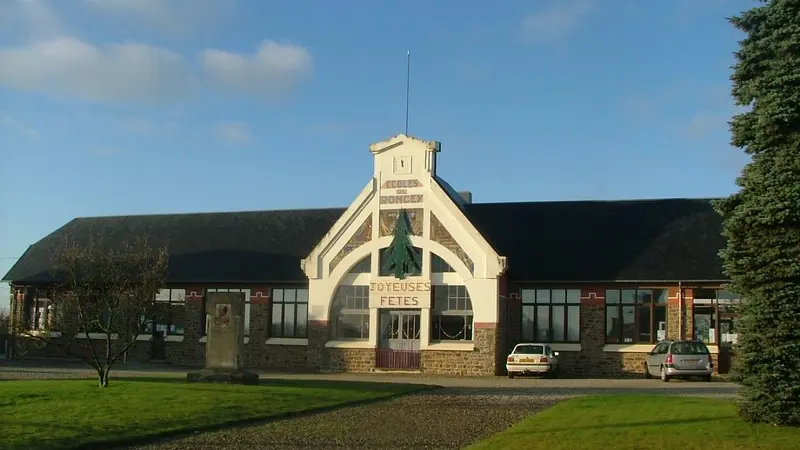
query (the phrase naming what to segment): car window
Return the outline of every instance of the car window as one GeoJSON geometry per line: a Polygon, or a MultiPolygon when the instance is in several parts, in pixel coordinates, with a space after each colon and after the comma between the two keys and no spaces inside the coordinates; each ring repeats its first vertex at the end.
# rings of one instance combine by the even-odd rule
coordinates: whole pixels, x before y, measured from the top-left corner
{"type": "Polygon", "coordinates": [[[659,348],[660,346],[658,353],[661,354],[665,354],[667,353],[669,348],[669,344],[667,343],[666,343],[659,344],[659,348]]]}
{"type": "Polygon", "coordinates": [[[544,346],[540,345],[526,345],[522,346],[517,346],[515,350],[514,349],[514,354],[544,354],[544,346]]]}
{"type": "Polygon", "coordinates": [[[671,351],[673,354],[684,355],[697,355],[710,353],[708,349],[702,342],[677,342],[672,344],[671,351]]]}

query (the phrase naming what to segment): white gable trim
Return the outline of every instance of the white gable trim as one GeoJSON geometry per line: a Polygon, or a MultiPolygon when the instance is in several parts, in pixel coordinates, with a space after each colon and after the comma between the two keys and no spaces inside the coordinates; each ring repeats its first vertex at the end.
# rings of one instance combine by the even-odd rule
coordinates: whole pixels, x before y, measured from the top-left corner
{"type": "MultiPolygon", "coordinates": [[[[377,180],[372,178],[358,196],[335,223],[329,231],[314,248],[311,252],[305,259],[301,260],[301,267],[309,279],[315,279],[322,278],[327,271],[323,263],[324,256],[329,253],[331,246],[335,245],[343,240],[340,244],[342,247],[350,238],[342,239],[343,235],[349,231],[352,233],[357,230],[352,226],[363,210],[368,209],[377,191],[377,180]]],[[[359,222],[355,227],[360,226],[359,222]]]]}

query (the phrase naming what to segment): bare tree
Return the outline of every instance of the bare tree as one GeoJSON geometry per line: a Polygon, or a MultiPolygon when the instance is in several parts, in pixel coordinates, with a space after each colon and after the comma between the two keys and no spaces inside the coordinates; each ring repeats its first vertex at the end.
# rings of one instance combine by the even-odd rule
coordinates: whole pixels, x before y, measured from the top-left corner
{"type": "Polygon", "coordinates": [[[68,238],[53,256],[50,269],[56,283],[43,289],[44,305],[38,305],[33,314],[23,314],[20,320],[12,321],[16,348],[24,351],[52,345],[66,356],[79,359],[97,371],[99,387],[108,387],[111,367],[135,345],[137,337],[145,330],[153,313],[155,296],[165,284],[168,259],[167,248],[152,248],[145,237],[109,246],[94,239],[86,244],[78,244],[68,238]],[[100,346],[91,335],[102,337],[100,346]]]}

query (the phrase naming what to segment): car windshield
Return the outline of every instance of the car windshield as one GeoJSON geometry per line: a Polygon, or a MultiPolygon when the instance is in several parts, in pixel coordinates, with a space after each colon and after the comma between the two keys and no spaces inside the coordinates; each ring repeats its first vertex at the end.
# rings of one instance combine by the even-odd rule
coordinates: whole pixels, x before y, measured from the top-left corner
{"type": "Polygon", "coordinates": [[[684,355],[691,355],[708,354],[709,352],[708,348],[701,342],[677,342],[672,345],[670,350],[673,354],[684,355]]]}
{"type": "Polygon", "coordinates": [[[518,346],[514,351],[515,354],[544,354],[544,346],[540,345],[525,345],[523,346],[518,346]]]}

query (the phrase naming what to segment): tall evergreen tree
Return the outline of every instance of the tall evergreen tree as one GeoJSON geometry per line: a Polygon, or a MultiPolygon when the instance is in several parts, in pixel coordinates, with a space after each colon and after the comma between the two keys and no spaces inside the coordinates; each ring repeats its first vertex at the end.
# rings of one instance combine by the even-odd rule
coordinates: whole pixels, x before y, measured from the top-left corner
{"type": "Polygon", "coordinates": [[[761,4],[728,20],[746,34],[737,52],[732,77],[732,95],[737,105],[750,108],[747,112],[736,115],[731,122],[732,145],[743,149],[751,158],[737,181],[740,190],[730,197],[717,201],[715,207],[722,217],[727,246],[721,253],[725,270],[732,282],[730,288],[744,298],[740,318],[734,379],[742,385],[738,405],[740,415],[747,421],[800,426],[800,0],[760,0],[761,4]]]}
{"type": "Polygon", "coordinates": [[[387,257],[385,264],[385,270],[393,272],[396,278],[403,279],[409,274],[415,273],[415,271],[421,267],[418,254],[414,249],[410,239],[411,234],[408,216],[405,210],[399,210],[394,229],[393,238],[392,242],[386,251],[387,257]]]}

